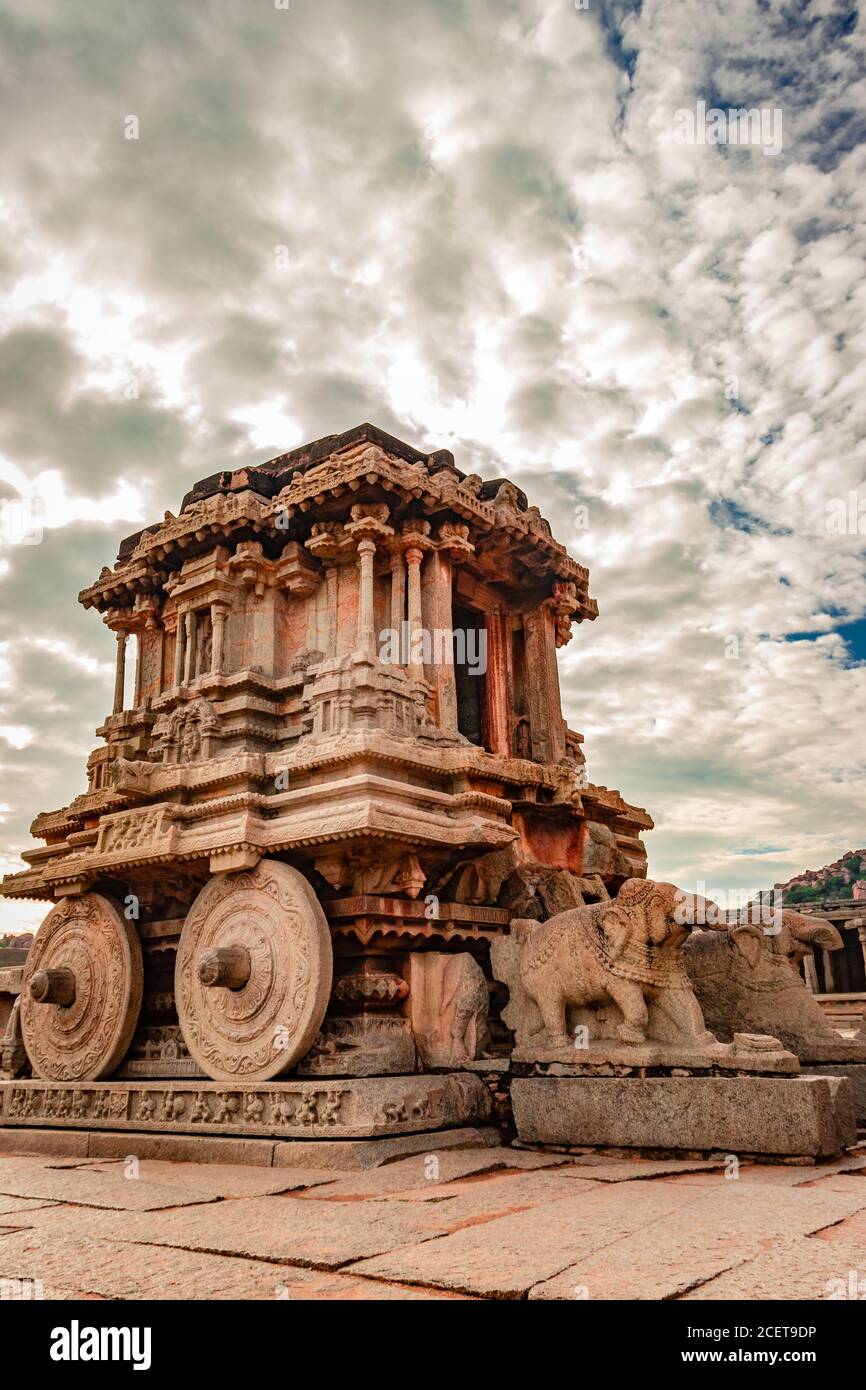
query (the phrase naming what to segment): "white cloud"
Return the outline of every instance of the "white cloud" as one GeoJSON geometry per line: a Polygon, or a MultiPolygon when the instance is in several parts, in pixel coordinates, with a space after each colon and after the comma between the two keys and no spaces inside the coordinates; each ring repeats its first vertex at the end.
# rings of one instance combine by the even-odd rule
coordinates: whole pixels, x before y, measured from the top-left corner
{"type": "Polygon", "coordinates": [[[513,475],[591,571],[602,614],[563,653],[563,690],[571,724],[586,734],[591,776],[649,807],[659,826],[648,838],[651,870],[689,881],[763,885],[862,842],[864,667],[850,664],[833,624],[866,613],[864,537],[827,532],[827,504],[866,486],[866,375],[864,19],[834,0],[755,6],[751,0],[608,0],[585,11],[547,0],[394,6],[382,0],[252,8],[239,18],[161,1],[130,8],[122,25],[110,0],[7,0],[3,24],[19,70],[0,111],[4,185],[0,266],[0,445],[13,491],[46,496],[44,545],[3,549],[4,726],[37,730],[9,759],[5,852],[25,846],[30,815],[82,790],[84,748],[110,697],[110,650],[95,618],[75,611],[75,592],[112,559],[118,537],[176,507],[192,480],[369,419],[423,447],[450,446],[467,470],[513,475]],[[673,114],[703,98],[720,105],[782,107],[782,154],[674,143],[673,114]],[[123,140],[122,119],[131,108],[141,117],[141,140],[123,140]],[[800,632],[827,633],[817,641],[786,641],[800,632]]]}

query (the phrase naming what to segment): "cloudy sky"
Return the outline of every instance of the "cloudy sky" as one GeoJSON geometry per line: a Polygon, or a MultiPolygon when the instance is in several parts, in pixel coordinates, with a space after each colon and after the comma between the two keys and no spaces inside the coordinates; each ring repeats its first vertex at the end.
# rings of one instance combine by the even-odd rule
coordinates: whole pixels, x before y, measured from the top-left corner
{"type": "MultiPolygon", "coordinates": [[[[558,536],[590,570],[601,613],[561,654],[568,722],[586,734],[590,776],[651,810],[650,873],[715,889],[753,889],[866,845],[866,550],[864,207],[866,200],[866,13],[830,0],[396,0],[0,0],[0,493],[5,540],[0,549],[0,869],[17,868],[32,816],[79,793],[95,727],[111,705],[114,638],[74,597],[115,555],[119,538],[176,507],[191,481],[369,420],[423,448],[450,447],[464,470],[511,477],[541,506],[558,536]],[[683,116],[700,104],[762,112],[782,148],[682,141],[683,116]],[[23,500],[46,513],[41,544],[12,544],[23,500]]],[[[43,904],[0,906],[0,930],[41,920],[43,904]]]]}

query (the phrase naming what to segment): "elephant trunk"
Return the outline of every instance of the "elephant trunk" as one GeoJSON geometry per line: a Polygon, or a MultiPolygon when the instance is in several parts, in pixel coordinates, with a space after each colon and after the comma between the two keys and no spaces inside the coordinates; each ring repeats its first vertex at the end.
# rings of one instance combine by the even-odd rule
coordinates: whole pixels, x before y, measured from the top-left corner
{"type": "Polygon", "coordinates": [[[798,941],[808,946],[817,945],[826,950],[834,951],[842,948],[843,942],[840,932],[830,923],[822,920],[813,922],[805,921],[799,913],[794,921],[789,920],[788,924],[792,934],[798,941]]]}
{"type": "Polygon", "coordinates": [[[724,910],[711,900],[698,894],[682,893],[677,910],[677,921],[690,928],[697,927],[708,929],[727,929],[727,923],[724,910]]]}

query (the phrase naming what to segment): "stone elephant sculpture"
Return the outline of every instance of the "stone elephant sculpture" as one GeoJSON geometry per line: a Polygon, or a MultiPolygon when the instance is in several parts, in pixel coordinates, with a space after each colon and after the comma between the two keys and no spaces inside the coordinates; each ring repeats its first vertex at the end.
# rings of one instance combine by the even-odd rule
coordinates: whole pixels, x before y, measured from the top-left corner
{"type": "Polygon", "coordinates": [[[748,920],[729,923],[723,932],[696,932],[684,948],[683,958],[708,1026],[723,1041],[729,1041],[735,1032],[768,1033],[805,1060],[814,1055],[816,1047],[831,1045],[840,1052],[840,1039],[802,979],[798,967],[814,944],[831,951],[842,948],[842,936],[829,922],[783,908],[780,921],[769,922],[764,926],[748,920]]]}
{"type": "Polygon", "coordinates": [[[647,1041],[651,1004],[653,1015],[652,1037],[664,1042],[716,1043],[709,1033],[682,964],[680,948],[696,921],[716,922],[722,915],[714,903],[683,892],[673,884],[633,878],[625,881],[616,898],[562,912],[543,923],[520,919],[511,922],[511,936],[494,942],[491,955],[495,976],[509,986],[515,1007],[511,1014],[520,1048],[543,1030],[548,1048],[569,1047],[568,1011],[615,1005],[621,1017],[616,1030],[621,1041],[638,1044],[647,1041]]]}

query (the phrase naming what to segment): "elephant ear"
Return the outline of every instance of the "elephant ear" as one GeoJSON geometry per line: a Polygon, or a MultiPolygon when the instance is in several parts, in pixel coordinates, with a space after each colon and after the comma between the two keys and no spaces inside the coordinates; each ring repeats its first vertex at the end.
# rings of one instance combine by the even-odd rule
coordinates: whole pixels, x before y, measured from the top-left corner
{"type": "Polygon", "coordinates": [[[609,958],[611,962],[616,961],[622,954],[631,933],[632,925],[627,915],[622,908],[616,907],[615,902],[601,915],[601,924],[609,945],[609,958]]]}
{"type": "Polygon", "coordinates": [[[735,946],[753,971],[758,963],[763,947],[760,929],[752,924],[731,927],[730,935],[735,946]]]}
{"type": "Polygon", "coordinates": [[[529,941],[532,931],[539,926],[539,922],[534,919],[512,919],[510,925],[510,934],[521,946],[525,943],[529,941]]]}

